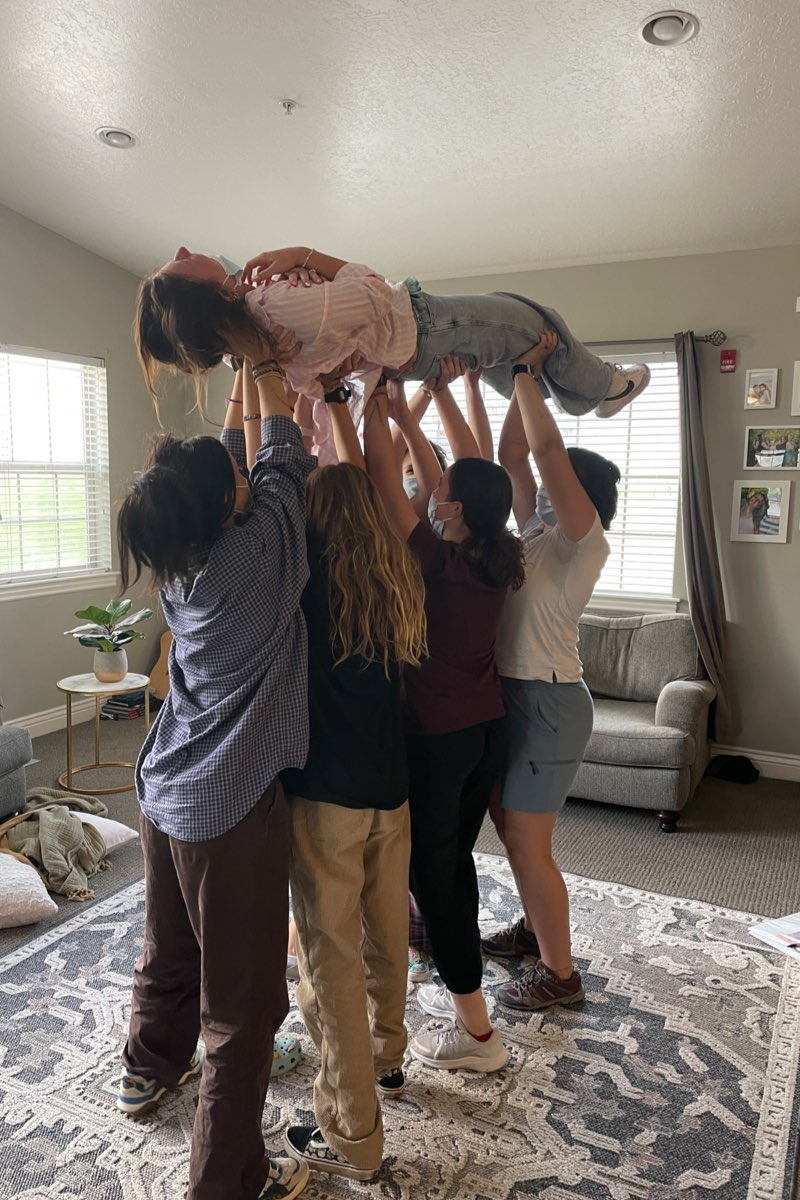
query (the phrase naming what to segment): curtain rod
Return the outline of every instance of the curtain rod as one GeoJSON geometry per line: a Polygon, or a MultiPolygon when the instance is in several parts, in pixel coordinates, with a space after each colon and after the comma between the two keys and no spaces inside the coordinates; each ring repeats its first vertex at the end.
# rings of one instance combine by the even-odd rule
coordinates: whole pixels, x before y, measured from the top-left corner
{"type": "MultiPolygon", "coordinates": [[[[668,338],[636,339],[617,339],[601,341],[589,341],[582,344],[591,348],[618,345],[654,345],[661,344],[674,346],[674,337],[668,338]]],[[[695,335],[695,341],[705,343],[710,343],[715,346],[720,346],[727,340],[727,336],[722,330],[717,330],[705,335],[695,335]]]]}

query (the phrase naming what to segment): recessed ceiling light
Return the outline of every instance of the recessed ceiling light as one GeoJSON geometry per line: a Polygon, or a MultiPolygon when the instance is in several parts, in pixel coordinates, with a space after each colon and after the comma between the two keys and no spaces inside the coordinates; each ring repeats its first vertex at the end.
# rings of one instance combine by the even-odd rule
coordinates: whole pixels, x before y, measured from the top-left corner
{"type": "Polygon", "coordinates": [[[651,45],[659,47],[673,47],[684,44],[696,36],[699,28],[699,20],[690,13],[680,10],[664,10],[651,15],[642,24],[640,30],[642,38],[651,45]]]}
{"type": "Polygon", "coordinates": [[[118,149],[129,149],[134,147],[137,143],[136,137],[130,132],[118,127],[112,127],[105,126],[95,129],[95,136],[105,145],[118,149]]]}

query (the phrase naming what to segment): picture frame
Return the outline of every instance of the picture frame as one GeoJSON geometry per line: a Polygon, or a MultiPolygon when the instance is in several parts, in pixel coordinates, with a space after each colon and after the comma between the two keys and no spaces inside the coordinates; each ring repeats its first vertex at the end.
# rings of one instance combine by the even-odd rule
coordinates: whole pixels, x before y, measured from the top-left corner
{"type": "Polygon", "coordinates": [[[792,393],[790,415],[800,417],[800,361],[795,361],[794,365],[792,393]]]}
{"type": "Polygon", "coordinates": [[[745,436],[743,470],[798,470],[798,452],[800,448],[800,424],[795,425],[746,426],[745,436]]]}
{"type": "Polygon", "coordinates": [[[746,372],[745,385],[744,406],[745,410],[764,409],[771,409],[776,407],[778,386],[778,368],[769,368],[767,369],[751,369],[746,372]]]}
{"type": "Polygon", "coordinates": [[[731,541],[770,544],[780,544],[787,542],[791,485],[790,480],[759,480],[734,480],[732,502],[731,541]]]}

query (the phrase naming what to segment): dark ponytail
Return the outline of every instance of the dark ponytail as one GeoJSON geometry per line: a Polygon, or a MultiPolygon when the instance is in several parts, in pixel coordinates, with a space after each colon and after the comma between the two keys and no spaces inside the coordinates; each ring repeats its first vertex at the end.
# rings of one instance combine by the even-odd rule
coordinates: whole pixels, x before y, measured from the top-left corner
{"type": "Polygon", "coordinates": [[[525,576],[522,544],[518,537],[507,529],[512,501],[512,483],[505,469],[492,462],[478,458],[464,458],[456,461],[449,470],[449,499],[461,503],[464,520],[470,535],[458,545],[474,575],[489,586],[517,590],[522,586],[525,576]]]}
{"type": "Polygon", "coordinates": [[[205,436],[184,439],[165,434],[153,440],[143,471],[132,484],[120,507],[117,520],[117,535],[122,593],[139,580],[144,567],[150,570],[153,587],[157,589],[176,579],[193,577],[205,562],[210,547],[224,522],[232,513],[235,501],[235,477],[229,453],[217,438],[205,436]]]}

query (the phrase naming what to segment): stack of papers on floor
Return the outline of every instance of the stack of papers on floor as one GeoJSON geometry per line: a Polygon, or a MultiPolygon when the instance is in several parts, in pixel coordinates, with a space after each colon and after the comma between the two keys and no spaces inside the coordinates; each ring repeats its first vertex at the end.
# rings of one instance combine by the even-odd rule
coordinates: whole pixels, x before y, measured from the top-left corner
{"type": "Polygon", "coordinates": [[[800,912],[780,918],[765,921],[751,928],[750,933],[771,946],[800,961],[800,912]]]}

